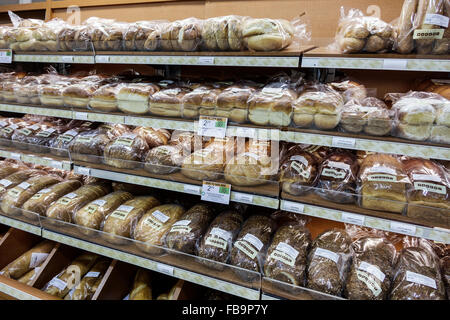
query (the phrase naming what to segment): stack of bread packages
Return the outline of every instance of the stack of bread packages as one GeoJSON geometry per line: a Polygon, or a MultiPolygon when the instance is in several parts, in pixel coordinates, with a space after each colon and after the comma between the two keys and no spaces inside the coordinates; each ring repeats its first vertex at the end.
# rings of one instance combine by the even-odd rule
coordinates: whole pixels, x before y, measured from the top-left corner
{"type": "MultiPolygon", "coordinates": [[[[435,93],[415,91],[412,91],[400,96],[397,100],[393,97],[393,103],[392,108],[396,114],[397,122],[397,126],[396,135],[402,138],[419,141],[429,141],[448,144],[450,143],[450,101],[440,95],[435,93]]],[[[393,95],[388,94],[387,97],[392,99],[393,95]]]]}
{"type": "Polygon", "coordinates": [[[376,17],[370,16],[365,16],[359,9],[350,9],[346,15],[344,8],[341,6],[341,16],[336,33],[335,42],[332,47],[343,53],[358,53],[362,52],[373,53],[383,53],[392,50],[394,39],[394,32],[393,27],[389,24],[376,17]]]}
{"type": "Polygon", "coordinates": [[[446,0],[404,0],[400,16],[395,27],[396,31],[394,50],[399,53],[406,54],[414,52],[418,54],[432,54],[441,55],[450,53],[450,27],[449,23],[450,11],[450,2],[446,0]]]}

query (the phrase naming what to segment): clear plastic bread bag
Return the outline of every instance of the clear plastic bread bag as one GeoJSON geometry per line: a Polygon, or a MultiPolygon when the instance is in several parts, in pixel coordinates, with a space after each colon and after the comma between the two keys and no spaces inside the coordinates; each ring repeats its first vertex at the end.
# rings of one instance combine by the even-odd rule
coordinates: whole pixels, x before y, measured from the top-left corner
{"type": "Polygon", "coordinates": [[[240,51],[244,49],[242,33],[242,25],[244,17],[233,15],[227,16],[215,17],[204,20],[202,31],[202,49],[208,51],[240,51]]]}
{"type": "Polygon", "coordinates": [[[306,284],[308,288],[332,295],[341,296],[344,288],[351,259],[351,253],[350,248],[351,242],[351,238],[345,230],[336,228],[322,232],[316,237],[312,243],[308,256],[308,265],[306,275],[307,279],[306,284]]]}
{"type": "Polygon", "coordinates": [[[228,263],[230,256],[232,246],[238,234],[244,219],[244,218],[241,212],[229,210],[221,213],[213,220],[197,245],[195,254],[204,259],[198,260],[203,264],[211,268],[219,271],[224,269],[223,264],[228,263]],[[210,262],[207,260],[213,260],[210,262]]]}
{"type": "Polygon", "coordinates": [[[394,274],[390,297],[391,300],[445,300],[445,285],[442,278],[440,261],[428,240],[410,237],[405,237],[403,243],[403,248],[399,255],[394,274]]]}
{"type": "Polygon", "coordinates": [[[140,162],[150,149],[146,141],[140,136],[134,133],[129,132],[121,135],[107,144],[104,150],[104,163],[117,168],[139,169],[141,166],[140,162]]]}
{"type": "Polygon", "coordinates": [[[119,111],[117,99],[117,95],[121,88],[122,88],[123,84],[119,83],[108,83],[110,84],[105,84],[96,89],[92,94],[92,96],[89,101],[89,105],[88,108],[96,111],[105,112],[115,112],[119,111]]]}
{"type": "Polygon", "coordinates": [[[149,151],[145,157],[144,162],[144,169],[150,173],[159,174],[169,174],[174,172],[179,171],[185,157],[185,150],[179,145],[164,145],[153,148],[149,151]]]}
{"type": "Polygon", "coordinates": [[[307,261],[307,256],[311,243],[311,236],[309,231],[305,226],[309,219],[303,216],[290,212],[276,211],[271,216],[276,222],[277,228],[269,245],[264,262],[264,275],[270,278],[280,281],[289,283],[296,286],[304,286],[306,273],[307,261]]]}
{"type": "Polygon", "coordinates": [[[244,47],[251,51],[279,51],[291,46],[294,49],[299,49],[301,44],[305,44],[310,41],[311,35],[307,27],[307,24],[303,22],[304,18],[302,18],[304,14],[299,16],[290,21],[283,19],[255,18],[245,18],[241,24],[244,47]]]}
{"type": "Polygon", "coordinates": [[[351,152],[341,150],[333,152],[320,164],[319,168],[316,192],[319,196],[329,201],[341,203],[354,203],[357,197],[356,192],[356,181],[359,167],[356,158],[351,152]]]}
{"type": "Polygon", "coordinates": [[[376,17],[370,16],[365,16],[361,10],[351,8],[346,14],[344,7],[341,7],[340,13],[341,15],[336,32],[335,38],[335,42],[329,46],[329,48],[344,53],[356,53],[360,52],[377,53],[383,53],[392,49],[394,32],[393,27],[389,24],[376,17]]]}
{"type": "Polygon", "coordinates": [[[201,44],[202,29],[203,25],[203,20],[191,17],[183,20],[177,20],[163,25],[161,36],[161,47],[163,51],[196,51],[200,48],[201,44]]]}
{"type": "MultiPolygon", "coordinates": [[[[353,241],[351,245],[352,259],[352,263],[348,274],[344,291],[344,296],[349,299],[356,300],[385,300],[388,296],[394,273],[394,268],[397,257],[396,249],[393,242],[388,238],[389,234],[379,230],[365,228],[354,225],[346,225],[347,232],[351,235],[353,241]]],[[[393,238],[392,241],[398,241],[398,238],[393,238]]]]}
{"type": "Polygon", "coordinates": [[[194,254],[195,250],[202,236],[205,232],[214,217],[214,210],[209,204],[199,204],[192,207],[187,211],[173,224],[171,228],[166,234],[164,238],[164,243],[166,247],[189,254],[194,254]]]}

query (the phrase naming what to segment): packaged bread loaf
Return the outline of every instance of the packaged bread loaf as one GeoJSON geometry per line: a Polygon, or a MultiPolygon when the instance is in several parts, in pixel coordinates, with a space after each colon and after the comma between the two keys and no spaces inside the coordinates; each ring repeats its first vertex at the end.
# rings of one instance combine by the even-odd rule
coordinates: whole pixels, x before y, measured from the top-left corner
{"type": "Polygon", "coordinates": [[[207,50],[212,51],[226,51],[230,50],[235,51],[239,51],[243,48],[242,29],[241,24],[244,17],[233,15],[228,16],[216,17],[207,19],[203,21],[202,36],[202,47],[207,50]]]}
{"type": "Polygon", "coordinates": [[[159,129],[148,127],[136,127],[133,131],[133,133],[138,135],[144,139],[148,145],[150,149],[163,145],[166,145],[170,139],[171,135],[169,131],[165,129],[157,128],[159,129]]]}
{"type": "Polygon", "coordinates": [[[300,215],[283,212],[275,212],[271,217],[277,220],[277,229],[269,245],[264,262],[264,275],[270,278],[289,283],[296,286],[304,286],[306,270],[307,255],[311,242],[311,238],[309,230],[305,228],[306,220],[302,219],[300,215]]]}
{"type": "Polygon", "coordinates": [[[178,145],[165,145],[157,147],[150,150],[145,157],[144,162],[144,169],[150,173],[159,174],[169,174],[175,172],[179,170],[182,164],[185,157],[185,151],[182,146],[178,145]]]}
{"type": "Polygon", "coordinates": [[[42,267],[35,267],[28,272],[17,280],[18,281],[31,287],[34,281],[37,277],[41,268],[42,267]]]}
{"type": "Polygon", "coordinates": [[[218,270],[223,270],[224,266],[229,260],[232,246],[238,234],[243,222],[243,217],[241,213],[234,211],[225,211],[220,214],[214,219],[201,239],[200,243],[197,248],[197,255],[205,259],[198,260],[203,264],[211,268],[218,270]],[[207,260],[212,260],[215,262],[210,262],[207,260]]]}
{"type": "Polygon", "coordinates": [[[31,138],[39,132],[48,127],[49,123],[43,124],[39,124],[35,123],[35,124],[27,126],[23,128],[15,130],[11,137],[12,142],[15,147],[22,149],[27,149],[30,142],[31,138]]]}
{"type": "Polygon", "coordinates": [[[91,300],[92,296],[94,295],[96,290],[106,271],[110,264],[109,259],[101,258],[94,264],[84,276],[78,284],[72,288],[70,292],[63,298],[66,300],[91,300]]]}
{"type": "Polygon", "coordinates": [[[159,254],[164,251],[156,247],[163,247],[166,234],[172,227],[175,222],[182,216],[185,210],[182,206],[174,204],[165,204],[150,209],[139,220],[134,230],[133,238],[138,241],[137,246],[144,251],[153,254],[159,254]]]}
{"type": "Polygon", "coordinates": [[[196,248],[201,237],[205,232],[213,218],[213,211],[211,207],[205,204],[199,204],[194,206],[184,213],[172,226],[165,236],[164,241],[166,247],[189,254],[194,254],[195,248],[196,248]]]}
{"type": "Polygon", "coordinates": [[[149,101],[149,109],[151,114],[159,115],[160,116],[177,117],[181,118],[183,116],[182,105],[182,100],[185,94],[186,94],[190,91],[188,88],[180,86],[172,86],[167,88],[166,88],[159,91],[150,96],[149,101]]]}
{"type": "Polygon", "coordinates": [[[83,184],[78,180],[68,180],[66,181],[60,182],[48,187],[40,190],[24,203],[22,207],[22,214],[29,218],[35,218],[37,214],[43,216],[50,205],[55,201],[61,197],[69,193],[74,191],[79,188],[83,184]]]}
{"type": "Polygon", "coordinates": [[[391,300],[445,300],[445,286],[442,278],[440,262],[438,257],[431,247],[421,244],[415,239],[405,239],[403,248],[396,263],[390,297],[391,300]]]}
{"type": "Polygon", "coordinates": [[[201,115],[205,115],[214,116],[216,108],[218,94],[222,93],[220,89],[216,88],[210,84],[204,84],[187,93],[183,96],[182,101],[183,118],[192,119],[197,119],[201,115]]]}
{"type": "Polygon", "coordinates": [[[351,246],[352,254],[352,262],[344,290],[345,297],[354,300],[382,300],[386,299],[389,292],[392,279],[394,272],[394,267],[396,256],[396,250],[393,244],[385,238],[368,235],[360,238],[354,241],[351,246]]]}
{"type": "MultiPolygon", "coordinates": [[[[271,218],[260,215],[253,215],[244,222],[231,251],[231,256],[230,263],[235,266],[257,272],[263,272],[264,256],[270,241],[272,235],[275,230],[275,223],[271,218]]],[[[245,272],[236,270],[237,274],[246,279],[249,276],[245,272]]]]}
{"type": "Polygon", "coordinates": [[[402,213],[406,207],[407,203],[406,193],[407,189],[410,185],[410,180],[407,175],[403,164],[396,156],[387,154],[377,154],[379,153],[366,156],[361,164],[358,179],[358,186],[360,197],[360,206],[370,209],[386,211],[397,213],[402,213]]]}
{"type": "Polygon", "coordinates": [[[66,157],[70,156],[68,151],[69,146],[73,141],[76,136],[81,132],[89,130],[89,126],[81,126],[79,127],[68,130],[54,138],[49,144],[50,148],[50,153],[57,156],[66,157]]]}
{"type": "Polygon", "coordinates": [[[248,85],[245,83],[237,83],[222,90],[222,91],[217,98],[217,105],[215,115],[219,117],[227,117],[229,122],[242,123],[247,122],[248,118],[248,106],[247,102],[249,98],[256,90],[256,86],[248,85]]]}
{"type": "Polygon", "coordinates": [[[304,151],[300,145],[294,145],[287,150],[280,162],[280,174],[279,179],[283,192],[293,195],[302,195],[312,190],[315,185],[318,171],[318,164],[315,158],[308,152],[304,151]]]}
{"type": "Polygon", "coordinates": [[[64,298],[69,291],[74,287],[78,285],[82,278],[89,270],[94,264],[98,258],[97,254],[89,253],[84,253],[79,256],[66,267],[62,272],[57,275],[44,286],[42,290],[47,293],[60,298],[64,298]]]}
{"type": "Polygon", "coordinates": [[[2,179],[22,169],[20,166],[12,163],[8,163],[2,162],[0,168],[0,179],[2,179]]]}
{"type": "MultiPolygon", "coordinates": [[[[419,0],[415,20],[416,32],[414,38],[414,43],[418,54],[433,54],[434,52],[435,39],[443,39],[444,35],[435,38],[423,37],[425,38],[420,37],[420,32],[426,32],[423,30],[432,30],[432,32],[444,32],[448,27],[448,18],[444,14],[444,4],[447,0],[419,0]]],[[[447,48],[436,50],[437,55],[438,54],[448,53],[448,46],[447,48]],[[444,52],[438,52],[442,50],[444,52]]],[[[439,41],[436,45],[439,46],[439,41]]],[[[447,10],[449,5],[447,3],[447,10]]]]}
{"type": "Polygon", "coordinates": [[[355,53],[359,52],[382,53],[392,49],[394,33],[393,27],[389,24],[374,16],[365,16],[359,9],[350,9],[346,15],[342,6],[341,8],[341,16],[336,33],[335,40],[337,49],[344,53],[355,53]]]}
{"type": "Polygon", "coordinates": [[[82,132],[75,137],[73,141],[69,145],[69,151],[72,159],[82,161],[94,163],[101,163],[104,154],[104,150],[107,144],[110,143],[110,139],[107,134],[101,133],[97,130],[88,131],[82,132]]]}
{"type": "Polygon", "coordinates": [[[149,149],[148,145],[144,139],[136,134],[131,132],[123,134],[107,144],[104,149],[104,160],[105,164],[118,168],[126,168],[130,169],[135,168],[139,168],[139,163],[143,157],[148,151],[149,149]]]}
{"type": "Polygon", "coordinates": [[[72,192],[66,194],[51,205],[46,211],[45,215],[50,218],[67,222],[73,222],[73,214],[86,204],[105,195],[110,191],[110,187],[106,184],[91,184],[85,185],[72,192]]]}
{"type": "Polygon", "coordinates": [[[89,107],[95,111],[108,112],[114,112],[119,111],[118,106],[117,95],[123,85],[118,83],[112,83],[106,84],[101,86],[94,91],[89,101],[89,107]]]}
{"type": "Polygon", "coordinates": [[[117,93],[118,107],[122,112],[129,114],[147,114],[149,111],[149,96],[160,90],[156,85],[148,83],[128,83],[130,84],[123,85],[117,93]]]}
{"type": "Polygon", "coordinates": [[[28,141],[27,149],[32,152],[39,153],[46,153],[50,151],[48,147],[51,141],[66,130],[65,126],[52,126],[39,131],[30,137],[28,141]]]}
{"type": "Polygon", "coordinates": [[[278,51],[283,49],[290,45],[294,38],[294,28],[290,22],[284,19],[270,19],[266,18],[258,19],[249,18],[244,20],[241,26],[244,45],[251,51],[278,51]]]}
{"type": "Polygon", "coordinates": [[[358,173],[358,164],[354,155],[347,151],[335,151],[328,156],[322,163],[319,168],[319,169],[316,193],[321,197],[330,201],[335,201],[341,203],[353,203],[356,199],[356,181],[358,173]]]}
{"type": "Polygon", "coordinates": [[[152,300],[152,289],[150,285],[151,278],[150,275],[150,271],[140,268],[137,272],[135,276],[132,289],[129,295],[129,300],[152,300]]]}
{"type": "Polygon", "coordinates": [[[5,146],[10,146],[12,145],[11,138],[16,129],[25,128],[23,127],[27,126],[27,122],[22,121],[17,123],[13,123],[0,129],[0,145],[5,146]]]}
{"type": "Polygon", "coordinates": [[[255,124],[260,125],[283,126],[289,126],[291,122],[293,113],[293,104],[297,96],[296,92],[290,88],[289,83],[284,82],[273,82],[275,83],[270,83],[250,96],[247,102],[249,110],[249,121],[255,124]]]}
{"type": "Polygon", "coordinates": [[[408,205],[407,216],[429,222],[430,223],[448,225],[450,214],[449,192],[450,188],[450,184],[449,175],[444,167],[434,161],[416,158],[411,158],[403,161],[405,171],[411,182],[410,188],[407,191],[408,205]]]}
{"type": "Polygon", "coordinates": [[[309,84],[305,89],[293,103],[293,120],[295,125],[302,128],[309,128],[314,126],[323,130],[329,130],[335,128],[338,124],[341,118],[341,114],[343,107],[344,100],[339,93],[328,85],[320,84],[309,84]]]}
{"type": "Polygon", "coordinates": [[[226,181],[234,185],[243,186],[253,186],[265,184],[270,182],[271,177],[278,172],[278,155],[274,149],[272,154],[272,146],[271,141],[251,139],[245,146],[243,152],[239,153],[227,162],[224,169],[224,176],[226,181]]]}
{"type": "Polygon", "coordinates": [[[46,175],[46,172],[44,171],[29,169],[24,169],[19,171],[18,171],[0,180],[0,198],[3,198],[7,191],[13,188],[23,182],[32,177],[46,175]]]}
{"type": "Polygon", "coordinates": [[[0,271],[0,273],[2,276],[14,279],[18,279],[24,275],[32,269],[41,265],[47,258],[50,252],[54,248],[54,243],[48,240],[44,240],[32,248],[10,263],[0,271]]]}
{"type": "Polygon", "coordinates": [[[99,230],[102,223],[106,216],[113,212],[115,210],[122,204],[127,201],[131,200],[133,197],[131,194],[125,191],[116,191],[106,195],[87,204],[83,207],[74,213],[73,219],[76,224],[85,227],[79,230],[88,236],[94,233],[90,229],[94,229],[99,230]]]}
{"type": "Polygon", "coordinates": [[[352,240],[344,229],[335,229],[324,231],[314,239],[308,257],[307,279],[306,286],[311,289],[323,292],[332,295],[341,296],[345,285],[349,265],[351,262],[351,254],[350,247],[352,240]]]}
{"type": "Polygon", "coordinates": [[[104,237],[110,242],[116,244],[121,244],[126,242],[126,240],[121,238],[131,238],[137,223],[145,212],[150,209],[159,205],[160,203],[154,196],[139,196],[127,201],[107,216],[101,226],[101,230],[112,235],[104,234],[104,237]]]}
{"type": "Polygon", "coordinates": [[[3,213],[14,215],[20,214],[22,205],[36,193],[40,190],[62,181],[62,180],[59,176],[49,174],[49,175],[40,176],[36,176],[29,179],[19,184],[15,187],[11,189],[3,196],[0,207],[3,213]]]}

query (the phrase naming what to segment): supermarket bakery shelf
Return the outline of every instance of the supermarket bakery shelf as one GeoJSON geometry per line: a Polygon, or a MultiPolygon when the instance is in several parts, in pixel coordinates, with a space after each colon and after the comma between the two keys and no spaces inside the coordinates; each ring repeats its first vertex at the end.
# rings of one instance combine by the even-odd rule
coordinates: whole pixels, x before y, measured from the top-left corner
{"type": "Polygon", "coordinates": [[[13,62],[22,62],[45,63],[69,63],[90,64],[95,64],[94,53],[92,52],[14,52],[13,57],[13,62]]]}
{"type": "Polygon", "coordinates": [[[0,212],[0,224],[6,225],[14,228],[18,229],[37,235],[41,236],[42,233],[40,224],[34,224],[9,217],[5,216],[4,213],[0,212]]]}
{"type": "Polygon", "coordinates": [[[31,163],[37,165],[41,165],[58,169],[67,170],[72,170],[72,162],[64,158],[54,156],[50,157],[45,157],[44,154],[36,154],[28,152],[28,151],[10,148],[4,146],[0,146],[0,157],[2,157],[15,160],[19,160],[27,163],[31,163]]]}
{"type": "MultiPolygon", "coordinates": [[[[74,166],[74,172],[79,174],[121,182],[146,186],[161,189],[197,195],[201,196],[201,185],[186,183],[186,180],[180,181],[170,180],[166,180],[159,178],[150,177],[150,174],[142,175],[136,175],[137,172],[141,172],[141,170],[136,171],[128,169],[116,169],[119,171],[112,171],[113,168],[100,164],[86,163],[86,165],[80,166],[78,160],[74,166]],[[109,168],[107,169],[98,169],[100,168],[109,168]]],[[[279,204],[278,195],[276,195],[270,186],[268,188],[258,189],[262,192],[271,194],[272,195],[254,194],[249,191],[243,193],[242,190],[258,190],[253,187],[245,188],[244,189],[238,188],[239,192],[233,190],[232,186],[230,201],[238,202],[276,209],[279,209],[279,204]]],[[[175,173],[177,178],[182,174],[175,173]]]]}
{"type": "Polygon", "coordinates": [[[426,142],[421,142],[392,137],[384,137],[366,136],[362,137],[358,135],[347,133],[330,131],[330,132],[306,129],[297,129],[289,128],[288,131],[280,131],[280,141],[287,141],[296,143],[300,143],[359,150],[404,155],[417,157],[438,159],[445,160],[450,160],[450,146],[426,142]]]}
{"type": "Polygon", "coordinates": [[[289,49],[277,52],[252,52],[248,51],[236,52],[97,52],[95,56],[95,63],[124,64],[141,64],[164,65],[185,65],[208,66],[229,66],[252,67],[278,67],[297,68],[300,66],[301,56],[303,53],[315,47],[312,46],[304,46],[296,50],[289,49]]]}
{"type": "Polygon", "coordinates": [[[450,245],[450,229],[433,226],[402,215],[360,208],[355,205],[348,205],[336,203],[330,203],[318,204],[314,199],[304,198],[300,199],[282,192],[280,203],[280,209],[283,210],[320,218],[358,225],[406,235],[414,236],[445,243],[450,245]]]}
{"type": "MultiPolygon", "coordinates": [[[[266,139],[318,145],[338,147],[350,149],[397,154],[445,160],[450,160],[450,146],[426,142],[421,142],[392,137],[386,137],[364,136],[341,132],[306,129],[287,128],[282,130],[244,124],[227,126],[227,136],[233,136],[266,139]]],[[[119,113],[98,113],[87,110],[73,110],[61,108],[51,108],[47,107],[0,103],[0,111],[23,113],[60,117],[72,119],[135,125],[190,131],[196,132],[198,121],[192,121],[146,116],[132,116],[119,113]]]]}
{"type": "Polygon", "coordinates": [[[245,287],[229,282],[200,274],[170,265],[155,261],[133,254],[125,252],[79,239],[49,230],[43,229],[42,233],[42,237],[48,239],[71,246],[73,246],[84,250],[89,251],[118,260],[132,264],[158,272],[168,274],[174,277],[195,283],[204,286],[232,294],[248,299],[255,300],[259,300],[260,296],[259,290],[245,287]]]}
{"type": "Polygon", "coordinates": [[[338,52],[329,50],[327,48],[319,47],[304,53],[302,57],[301,67],[308,68],[324,68],[347,69],[387,70],[410,71],[425,71],[446,72],[450,72],[450,55],[405,55],[389,53],[385,54],[342,54],[338,52]]]}

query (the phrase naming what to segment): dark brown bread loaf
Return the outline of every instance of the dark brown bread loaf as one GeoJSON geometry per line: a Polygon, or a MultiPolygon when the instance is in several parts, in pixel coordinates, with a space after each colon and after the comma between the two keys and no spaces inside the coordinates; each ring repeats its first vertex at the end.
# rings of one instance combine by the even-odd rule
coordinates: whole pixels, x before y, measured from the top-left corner
{"type": "Polygon", "coordinates": [[[389,291],[393,275],[396,256],[396,250],[393,244],[384,238],[380,238],[367,236],[359,239],[353,242],[351,247],[353,254],[353,260],[346,283],[345,291],[345,295],[348,299],[361,300],[383,300],[387,298],[389,291]]]}
{"type": "Polygon", "coordinates": [[[262,272],[263,258],[270,241],[272,235],[275,229],[275,223],[271,218],[260,215],[254,215],[246,220],[233,246],[231,253],[231,264],[232,264],[238,267],[248,269],[257,272],[262,272]]]}
{"type": "Polygon", "coordinates": [[[110,138],[105,134],[100,133],[97,129],[92,131],[82,132],[76,136],[74,140],[69,144],[69,148],[70,154],[72,159],[76,160],[89,162],[94,163],[101,163],[106,145],[110,142],[110,138]]]}
{"type": "Polygon", "coordinates": [[[136,134],[132,133],[126,133],[107,144],[104,150],[104,158],[105,163],[111,166],[119,168],[139,168],[140,164],[139,163],[143,157],[148,151],[149,147],[146,141],[141,137],[136,134]]]}
{"type": "MultiPolygon", "coordinates": [[[[217,216],[212,222],[203,236],[197,249],[197,255],[202,258],[216,261],[222,263],[228,263],[232,245],[238,233],[243,222],[243,215],[235,211],[225,211],[217,216]]],[[[200,262],[214,269],[222,270],[224,266],[218,263],[210,263],[207,261],[202,259],[200,262]]]]}
{"type": "Polygon", "coordinates": [[[211,207],[205,204],[198,204],[188,210],[178,221],[174,223],[165,237],[165,244],[168,248],[184,252],[193,255],[197,242],[206,230],[213,217],[213,212],[211,207]]]}
{"type": "Polygon", "coordinates": [[[307,287],[319,291],[329,294],[340,296],[344,287],[349,264],[351,256],[350,251],[351,239],[345,230],[333,229],[324,232],[314,239],[308,258],[307,281],[307,287]]]}
{"type": "Polygon", "coordinates": [[[402,250],[399,257],[395,270],[395,275],[393,281],[393,285],[391,290],[390,299],[395,300],[445,300],[445,286],[442,279],[439,260],[436,254],[431,250],[421,247],[407,247],[402,250]]]}

